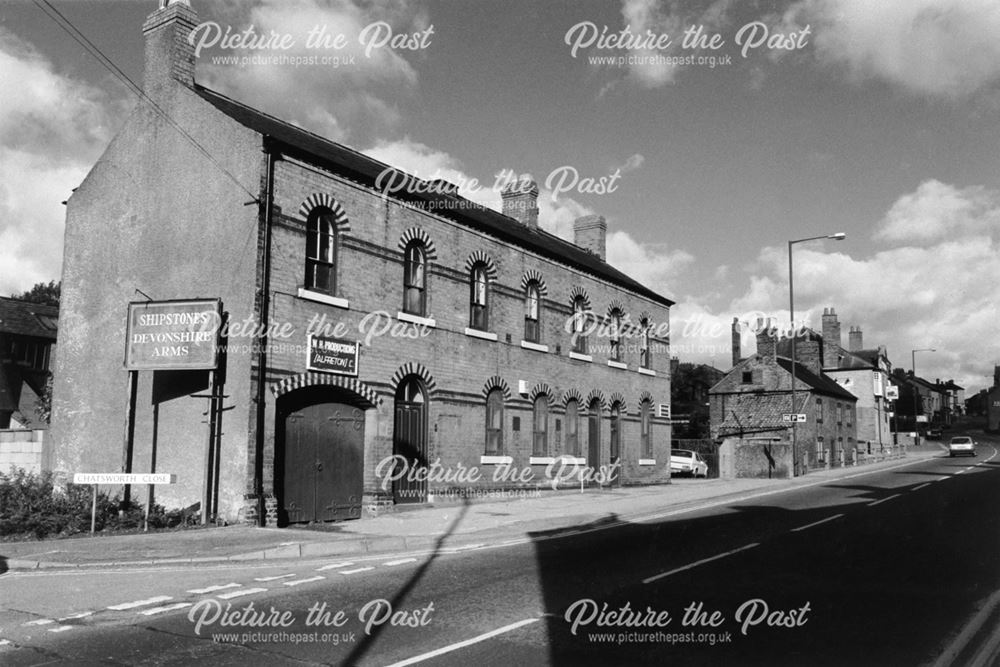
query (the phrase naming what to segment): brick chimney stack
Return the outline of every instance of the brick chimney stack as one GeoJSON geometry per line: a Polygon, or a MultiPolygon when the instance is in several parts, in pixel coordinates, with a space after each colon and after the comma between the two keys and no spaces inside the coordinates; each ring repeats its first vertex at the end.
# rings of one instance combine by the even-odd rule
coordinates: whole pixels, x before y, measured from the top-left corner
{"type": "Polygon", "coordinates": [[[590,251],[602,259],[606,260],[606,237],[607,225],[604,217],[597,215],[588,215],[577,219],[574,224],[574,241],[575,245],[590,251]]]}
{"type": "Polygon", "coordinates": [[[776,340],[774,334],[771,329],[771,323],[769,319],[765,321],[763,318],[758,318],[756,339],[757,345],[757,354],[761,356],[764,360],[774,361],[776,357],[776,340]]]}
{"type": "Polygon", "coordinates": [[[197,15],[187,0],[160,0],[160,7],[147,18],[142,28],[145,39],[145,65],[143,83],[144,92],[155,101],[169,95],[172,88],[178,83],[189,88],[194,86],[195,62],[194,46],[188,40],[188,36],[198,23],[197,15]]]}
{"type": "Polygon", "coordinates": [[[852,326],[849,333],[849,351],[854,352],[859,351],[863,349],[863,340],[862,331],[860,326],[852,326]]]}
{"type": "Polygon", "coordinates": [[[537,204],[539,190],[535,181],[529,178],[519,178],[505,186],[501,192],[503,214],[514,219],[528,227],[534,229],[538,227],[538,216],[539,210],[537,204]]]}
{"type": "Polygon", "coordinates": [[[833,307],[824,310],[822,318],[822,334],[823,338],[822,359],[822,366],[829,369],[838,367],[839,363],[839,350],[841,346],[841,334],[840,323],[833,307]]]}
{"type": "Polygon", "coordinates": [[[739,362],[741,358],[741,347],[740,326],[738,318],[734,317],[732,322],[731,333],[732,357],[732,366],[736,366],[739,362]]]}
{"type": "Polygon", "coordinates": [[[821,372],[822,368],[822,362],[820,342],[814,335],[807,335],[796,338],[796,352],[797,360],[801,367],[809,371],[818,376],[821,372]]]}

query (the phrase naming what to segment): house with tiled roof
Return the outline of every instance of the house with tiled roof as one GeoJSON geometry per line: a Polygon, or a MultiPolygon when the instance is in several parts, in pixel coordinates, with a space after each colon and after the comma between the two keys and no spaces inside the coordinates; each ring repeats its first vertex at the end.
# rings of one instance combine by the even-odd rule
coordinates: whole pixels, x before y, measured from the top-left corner
{"type": "Polygon", "coordinates": [[[856,397],[822,370],[819,336],[807,334],[798,338],[794,368],[795,403],[793,407],[793,361],[779,354],[779,343],[773,328],[758,326],[757,353],[739,362],[709,391],[711,434],[718,441],[738,439],[740,448],[735,466],[737,476],[788,476],[801,473],[808,469],[853,460],[856,443],[856,397]],[[791,415],[798,415],[793,437],[791,415]]]}
{"type": "Polygon", "coordinates": [[[0,429],[46,428],[47,424],[36,415],[35,407],[43,393],[50,375],[49,364],[56,341],[58,313],[58,307],[19,300],[12,298],[0,297],[0,429]]]}

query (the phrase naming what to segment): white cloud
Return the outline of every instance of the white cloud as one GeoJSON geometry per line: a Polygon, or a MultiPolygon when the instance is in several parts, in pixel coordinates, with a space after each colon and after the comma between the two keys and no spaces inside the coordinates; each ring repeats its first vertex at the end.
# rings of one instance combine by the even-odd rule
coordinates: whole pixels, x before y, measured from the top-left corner
{"type": "MultiPolygon", "coordinates": [[[[1000,340],[995,333],[1000,311],[993,282],[1000,269],[1000,192],[981,187],[961,188],[929,180],[911,193],[901,196],[882,218],[874,236],[878,240],[905,244],[881,249],[866,257],[851,256],[851,240],[825,248],[822,244],[798,246],[795,252],[796,320],[806,319],[813,328],[821,326],[819,317],[824,307],[835,306],[845,333],[851,324],[863,327],[865,346],[887,345],[893,364],[908,368],[910,349],[932,347],[939,351],[921,358],[920,373],[929,378],[955,378],[962,386],[982,386],[984,375],[1000,357],[1000,340]]],[[[747,291],[731,303],[731,311],[737,314],[759,308],[787,323],[788,309],[773,309],[788,302],[787,256],[785,247],[762,249],[747,291]]]]}
{"type": "Polygon", "coordinates": [[[1000,5],[994,0],[806,0],[800,0],[785,15],[785,20],[799,25],[812,24],[816,57],[822,63],[843,67],[856,80],[879,79],[893,83],[913,92],[937,96],[954,97],[968,95],[1000,81],[1000,5]]]}
{"type": "MultiPolygon", "coordinates": [[[[207,48],[201,54],[196,77],[211,87],[334,140],[366,141],[398,125],[401,117],[395,102],[415,90],[418,75],[409,62],[423,56],[421,51],[399,51],[387,46],[366,50],[359,39],[366,27],[377,21],[389,23],[394,35],[404,33],[413,34],[429,27],[426,15],[402,1],[391,3],[368,3],[339,0],[324,2],[317,0],[261,0],[252,6],[232,5],[223,10],[220,26],[227,21],[234,31],[241,31],[252,25],[257,33],[287,35],[294,40],[294,48],[274,53],[290,57],[308,58],[337,57],[339,64],[306,63],[298,66],[275,64],[238,65],[211,63],[212,56],[257,55],[249,51],[207,48]],[[325,26],[324,35],[344,37],[344,47],[339,49],[307,48],[306,43],[311,31],[325,26]]],[[[432,35],[428,48],[435,48],[432,35]]]]}
{"type": "Polygon", "coordinates": [[[0,295],[24,291],[37,282],[58,280],[61,274],[62,249],[65,209],[62,203],[80,183],[111,137],[113,121],[122,101],[111,101],[97,89],[55,71],[53,65],[25,42],[0,28],[0,69],[8,93],[0,97],[0,295]]]}

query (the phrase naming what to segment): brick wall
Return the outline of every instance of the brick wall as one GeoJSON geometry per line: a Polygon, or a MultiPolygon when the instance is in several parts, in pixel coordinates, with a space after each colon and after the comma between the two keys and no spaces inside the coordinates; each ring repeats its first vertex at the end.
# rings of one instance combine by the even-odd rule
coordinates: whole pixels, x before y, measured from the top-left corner
{"type": "Polygon", "coordinates": [[[39,474],[43,469],[43,454],[46,430],[0,430],[0,473],[9,474],[12,468],[20,468],[32,473],[39,474]]]}

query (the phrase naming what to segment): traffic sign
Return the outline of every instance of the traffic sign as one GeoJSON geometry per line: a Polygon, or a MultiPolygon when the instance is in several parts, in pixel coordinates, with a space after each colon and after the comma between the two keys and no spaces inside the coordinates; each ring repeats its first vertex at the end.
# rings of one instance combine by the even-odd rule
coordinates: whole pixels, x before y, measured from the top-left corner
{"type": "Polygon", "coordinates": [[[794,414],[796,413],[783,413],[782,418],[783,422],[790,423],[795,422],[799,422],[803,423],[807,421],[807,415],[802,413],[794,414]]]}

